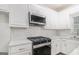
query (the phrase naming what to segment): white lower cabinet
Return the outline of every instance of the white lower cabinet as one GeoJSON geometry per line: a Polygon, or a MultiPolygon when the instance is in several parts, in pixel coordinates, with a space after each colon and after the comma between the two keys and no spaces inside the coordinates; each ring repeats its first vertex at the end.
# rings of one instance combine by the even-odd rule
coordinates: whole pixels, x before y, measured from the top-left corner
{"type": "Polygon", "coordinates": [[[32,55],[32,45],[30,44],[21,44],[23,45],[18,45],[9,47],[9,55],[32,55]]]}
{"type": "MultiPolygon", "coordinates": [[[[61,52],[67,54],[67,46],[68,48],[67,44],[68,45],[66,41],[67,40],[61,40],[61,49],[62,47],[61,52]]],[[[69,47],[69,49],[70,49],[70,48],[69,47]]]]}
{"type": "Polygon", "coordinates": [[[54,55],[60,52],[61,50],[61,41],[58,39],[59,40],[55,39],[57,40],[52,40],[51,49],[51,54],[54,55]]]}
{"type": "Polygon", "coordinates": [[[56,48],[57,44],[53,43],[52,42],[51,50],[51,54],[54,55],[57,53],[57,46],[56,48]]]}
{"type": "Polygon", "coordinates": [[[62,40],[61,44],[62,42],[62,48],[61,52],[65,53],[66,54],[70,54],[74,49],[78,47],[79,43],[77,41],[73,40],[62,40]]]}
{"type": "Polygon", "coordinates": [[[56,40],[52,40],[51,50],[51,54],[54,55],[55,55],[60,52],[61,52],[67,55],[74,51],[74,49],[75,49],[79,46],[79,42],[74,40],[66,39],[54,39],[56,40]]]}
{"type": "Polygon", "coordinates": [[[14,54],[10,54],[13,55],[31,55],[33,54],[29,51],[25,51],[23,52],[16,53],[14,54]]]}

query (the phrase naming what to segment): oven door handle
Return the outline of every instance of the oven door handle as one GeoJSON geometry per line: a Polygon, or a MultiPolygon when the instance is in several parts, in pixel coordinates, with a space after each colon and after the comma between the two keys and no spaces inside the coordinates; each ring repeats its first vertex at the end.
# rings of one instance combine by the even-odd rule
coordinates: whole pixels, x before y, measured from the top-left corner
{"type": "Polygon", "coordinates": [[[47,42],[49,43],[38,44],[39,45],[33,45],[33,49],[45,46],[51,45],[51,42],[47,42]]]}

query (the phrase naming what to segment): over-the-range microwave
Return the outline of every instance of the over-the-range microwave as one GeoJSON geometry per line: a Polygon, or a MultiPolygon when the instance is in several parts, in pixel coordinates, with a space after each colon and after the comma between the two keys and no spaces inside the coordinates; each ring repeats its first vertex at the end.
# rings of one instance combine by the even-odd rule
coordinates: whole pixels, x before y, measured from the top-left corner
{"type": "Polygon", "coordinates": [[[29,13],[29,22],[30,24],[43,25],[43,27],[46,23],[46,17],[41,15],[38,15],[33,13],[29,13]]]}

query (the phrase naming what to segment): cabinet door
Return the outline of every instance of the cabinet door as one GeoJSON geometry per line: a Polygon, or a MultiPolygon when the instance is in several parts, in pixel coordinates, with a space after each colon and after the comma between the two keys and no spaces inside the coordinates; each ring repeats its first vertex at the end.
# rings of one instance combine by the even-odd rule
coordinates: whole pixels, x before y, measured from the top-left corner
{"type": "Polygon", "coordinates": [[[25,52],[28,51],[32,51],[32,45],[31,44],[27,44],[25,45],[21,45],[13,47],[10,48],[10,53],[17,53],[25,51],[25,52]]]}
{"type": "Polygon", "coordinates": [[[60,52],[61,50],[61,44],[60,40],[56,40],[52,41],[52,46],[51,53],[55,55],[56,54],[60,52]]]}
{"type": "Polygon", "coordinates": [[[75,48],[77,48],[79,43],[75,42],[77,41],[69,40],[62,40],[62,52],[66,54],[68,54],[72,52],[75,48]]]}
{"type": "Polygon", "coordinates": [[[61,45],[61,39],[57,39],[59,40],[56,40],[57,48],[58,53],[61,52],[61,48],[62,50],[61,45]]]}
{"type": "Polygon", "coordinates": [[[68,11],[65,10],[59,13],[59,20],[58,18],[59,22],[58,21],[59,24],[59,28],[62,29],[71,29],[72,27],[72,21],[70,15],[68,11]]]}
{"type": "Polygon", "coordinates": [[[26,43],[22,44],[24,43],[17,45],[13,45],[9,47],[9,54],[12,55],[21,54],[19,55],[23,54],[30,55],[32,54],[32,43],[30,43],[24,44],[26,43]]]}
{"type": "Polygon", "coordinates": [[[29,12],[39,16],[45,16],[44,12],[45,13],[44,7],[40,6],[41,5],[29,4],[29,12]]]}
{"type": "Polygon", "coordinates": [[[66,54],[67,54],[71,51],[72,47],[72,43],[70,42],[68,41],[70,40],[62,40],[62,51],[60,51],[66,54]]]}
{"type": "Polygon", "coordinates": [[[67,49],[66,40],[61,40],[61,44],[62,48],[61,52],[64,53],[68,52],[67,51],[67,49]]]}
{"type": "Polygon", "coordinates": [[[9,16],[10,22],[9,21],[10,25],[10,26],[15,27],[28,27],[28,21],[27,23],[28,19],[28,8],[27,7],[29,6],[22,4],[12,4],[10,5],[9,6],[9,10],[10,12],[9,16]]]}
{"type": "Polygon", "coordinates": [[[67,54],[71,53],[73,50],[79,46],[79,43],[78,42],[73,40],[68,40],[70,41],[66,41],[67,47],[67,54]]]}
{"type": "Polygon", "coordinates": [[[58,53],[57,50],[57,45],[55,41],[53,41],[51,45],[51,54],[54,55],[58,53]]]}
{"type": "Polygon", "coordinates": [[[32,55],[32,52],[28,51],[23,51],[25,52],[14,53],[16,54],[10,54],[13,55],[32,55]]]}

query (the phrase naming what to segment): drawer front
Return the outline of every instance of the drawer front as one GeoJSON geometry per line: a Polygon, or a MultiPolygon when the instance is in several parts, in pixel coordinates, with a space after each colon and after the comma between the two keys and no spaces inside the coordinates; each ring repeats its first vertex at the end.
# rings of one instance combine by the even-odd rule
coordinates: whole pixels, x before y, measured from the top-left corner
{"type": "Polygon", "coordinates": [[[10,54],[13,53],[18,53],[26,51],[32,51],[32,47],[31,44],[26,44],[28,45],[21,45],[13,47],[11,47],[9,52],[10,54]]]}
{"type": "Polygon", "coordinates": [[[26,52],[15,53],[9,54],[12,55],[32,55],[32,52],[30,51],[24,51],[26,52]]]}

